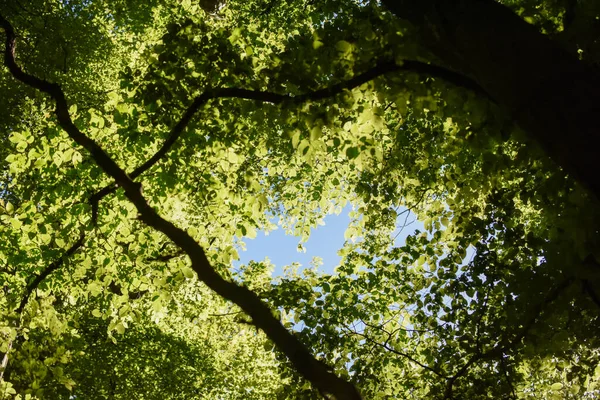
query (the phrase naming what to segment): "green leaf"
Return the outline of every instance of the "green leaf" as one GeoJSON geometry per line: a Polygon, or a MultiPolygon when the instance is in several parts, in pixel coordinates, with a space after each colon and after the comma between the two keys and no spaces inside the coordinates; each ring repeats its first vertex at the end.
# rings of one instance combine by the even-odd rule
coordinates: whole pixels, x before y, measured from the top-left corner
{"type": "Polygon", "coordinates": [[[358,148],[356,147],[350,147],[346,149],[346,155],[349,159],[353,159],[359,156],[360,152],[358,148]]]}
{"type": "Polygon", "coordinates": [[[321,138],[322,134],[322,130],[320,127],[316,126],[312,128],[310,132],[310,141],[312,142],[317,140],[321,138]]]}
{"type": "Polygon", "coordinates": [[[124,327],[123,323],[119,322],[115,327],[116,332],[121,335],[125,333],[125,325],[124,327]]]}
{"type": "Polygon", "coordinates": [[[182,272],[187,279],[193,279],[195,275],[193,270],[192,269],[192,268],[186,266],[182,268],[182,272]]]}
{"type": "Polygon", "coordinates": [[[353,45],[348,42],[344,40],[341,40],[337,42],[335,47],[339,52],[346,53],[352,51],[353,45]]]}

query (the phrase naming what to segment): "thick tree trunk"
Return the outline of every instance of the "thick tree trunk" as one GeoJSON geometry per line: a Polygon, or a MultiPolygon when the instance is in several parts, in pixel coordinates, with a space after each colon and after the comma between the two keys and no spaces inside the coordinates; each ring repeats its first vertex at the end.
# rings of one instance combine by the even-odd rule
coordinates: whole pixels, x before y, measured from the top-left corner
{"type": "Polygon", "coordinates": [[[440,61],[453,67],[459,72],[472,78],[501,106],[513,116],[515,122],[537,140],[553,159],[593,192],[600,200],[600,171],[598,167],[598,157],[600,106],[600,75],[598,71],[580,61],[505,7],[491,0],[383,0],[384,5],[396,16],[409,20],[420,29],[430,50],[440,61]]]}

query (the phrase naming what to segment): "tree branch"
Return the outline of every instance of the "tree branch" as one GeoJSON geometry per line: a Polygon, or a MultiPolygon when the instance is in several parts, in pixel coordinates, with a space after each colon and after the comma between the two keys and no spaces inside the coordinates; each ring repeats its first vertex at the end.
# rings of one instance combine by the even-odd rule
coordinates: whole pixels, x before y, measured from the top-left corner
{"type": "Polygon", "coordinates": [[[527,321],[517,336],[509,343],[503,345],[497,346],[490,350],[484,353],[478,352],[471,357],[453,376],[448,379],[444,396],[444,399],[449,400],[454,398],[453,393],[453,386],[456,380],[463,376],[474,363],[484,359],[489,359],[502,354],[512,346],[516,345],[523,340],[543,312],[545,308],[555,301],[558,297],[574,280],[573,278],[567,278],[547,294],[543,301],[535,306],[533,310],[533,317],[527,321]]]}
{"type": "Polygon", "coordinates": [[[390,347],[386,344],[379,343],[379,342],[364,334],[356,331],[352,329],[348,329],[351,333],[364,338],[365,340],[390,352],[405,358],[424,369],[429,371],[442,378],[447,378],[444,374],[434,368],[420,362],[411,356],[407,354],[390,347]]]}
{"type": "Polygon", "coordinates": [[[597,144],[599,140],[596,116],[600,114],[600,75],[594,67],[580,60],[575,52],[569,52],[498,1],[480,0],[443,1],[439,0],[382,0],[382,4],[393,14],[414,24],[428,51],[444,65],[452,65],[458,71],[473,78],[490,96],[498,106],[508,112],[514,121],[527,133],[528,137],[537,141],[550,157],[576,179],[588,187],[598,200],[600,196],[600,178],[597,173],[597,144]]]}
{"type": "Polygon", "coordinates": [[[582,280],[583,287],[594,303],[600,308],[600,298],[597,294],[592,286],[589,282],[588,280],[582,280]]]}
{"type": "MultiPolygon", "coordinates": [[[[19,318],[15,324],[18,330],[21,324],[20,319],[24,309],[26,306],[31,295],[37,288],[42,281],[52,273],[61,267],[65,260],[79,249],[83,244],[85,236],[82,230],[79,238],[64,254],[49,265],[28,284],[25,291],[18,308],[16,310],[16,314],[19,318]]],[[[8,369],[9,355],[18,337],[9,342],[6,351],[3,355],[0,364],[0,381],[5,378],[8,379],[10,372],[8,369]]]]}
{"type": "Polygon", "coordinates": [[[12,25],[0,15],[0,25],[4,27],[6,34],[5,62],[11,73],[18,80],[51,96],[56,103],[55,112],[59,123],[73,141],[86,149],[95,161],[124,191],[126,196],[135,206],[139,213],[139,219],[164,234],[187,253],[191,260],[192,266],[199,279],[219,295],[235,303],[251,317],[255,325],[264,331],[267,335],[290,360],[297,370],[320,390],[333,395],[338,399],[358,400],[362,398],[354,386],[332,373],[327,365],[313,357],[303,344],[293,335],[285,329],[279,320],[274,317],[270,309],[251,291],[235,283],[224,280],[211,266],[203,250],[187,232],[177,227],[172,223],[162,218],[147,202],[141,192],[141,185],[133,181],[95,141],[84,134],[75,126],[68,112],[68,104],[63,91],[59,85],[42,80],[26,73],[16,64],[14,56],[15,46],[15,37],[12,25]]]}
{"type": "Polygon", "coordinates": [[[563,30],[565,31],[569,29],[575,20],[575,17],[577,5],[577,0],[565,0],[564,2],[564,6],[565,10],[563,18],[563,30]]]}
{"type": "Polygon", "coordinates": [[[65,260],[72,255],[83,245],[85,237],[83,230],[80,234],[79,239],[68,249],[65,252],[62,256],[50,264],[27,285],[25,293],[16,311],[19,316],[22,313],[31,295],[37,288],[42,281],[52,273],[61,267],[65,260]]]}
{"type": "MultiPolygon", "coordinates": [[[[434,65],[412,60],[405,60],[400,65],[390,61],[381,61],[370,69],[350,79],[331,86],[296,96],[271,92],[234,88],[220,88],[207,90],[199,96],[195,98],[191,105],[187,108],[180,120],[171,130],[166,140],[158,151],[149,159],[128,174],[131,179],[135,179],[156,164],[165,156],[181,135],[197,111],[211,100],[226,98],[244,99],[267,103],[276,104],[288,103],[299,104],[309,101],[318,101],[333,97],[341,93],[345,90],[350,90],[381,76],[389,73],[402,71],[421,74],[440,79],[471,91],[490,99],[483,89],[474,81],[469,78],[450,70],[434,65]]],[[[98,201],[117,190],[115,183],[111,183],[90,197],[92,208],[92,221],[97,221],[98,201]]]]}
{"type": "MultiPolygon", "coordinates": [[[[533,310],[533,316],[529,320],[523,327],[521,331],[513,341],[513,345],[518,343],[525,338],[529,331],[537,321],[543,312],[546,307],[556,300],[563,291],[567,288],[574,282],[574,278],[568,278],[563,281],[556,287],[547,294],[543,301],[536,306],[533,310]]],[[[503,350],[507,348],[509,344],[503,346],[503,350]]]]}

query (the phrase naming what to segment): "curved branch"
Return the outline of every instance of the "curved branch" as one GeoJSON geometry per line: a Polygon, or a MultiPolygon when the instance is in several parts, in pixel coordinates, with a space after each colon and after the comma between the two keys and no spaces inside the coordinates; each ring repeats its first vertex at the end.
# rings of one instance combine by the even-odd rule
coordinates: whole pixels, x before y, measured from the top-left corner
{"type": "Polygon", "coordinates": [[[443,373],[439,371],[434,368],[420,362],[411,356],[407,354],[390,347],[386,344],[380,343],[366,335],[356,331],[348,329],[350,332],[356,335],[363,337],[367,341],[388,351],[394,354],[398,355],[407,359],[411,362],[419,366],[424,369],[429,371],[442,378],[447,378],[443,373]]]}
{"type": "Polygon", "coordinates": [[[10,340],[7,345],[7,347],[6,352],[2,355],[2,359],[0,362],[0,382],[2,381],[6,381],[8,380],[9,372],[7,368],[8,366],[9,360],[9,356],[12,349],[13,348],[14,340],[10,340]],[[6,376],[5,375],[5,371],[7,371],[6,376]]]}
{"type": "MultiPolygon", "coordinates": [[[[220,88],[208,90],[197,97],[187,109],[179,121],[171,130],[167,138],[159,150],[149,159],[129,173],[130,178],[135,179],[156,164],[165,156],[181,135],[193,117],[200,108],[211,100],[226,98],[235,98],[275,104],[289,103],[298,104],[308,101],[317,101],[333,97],[341,93],[345,90],[350,90],[388,73],[401,71],[422,74],[443,80],[476,93],[490,99],[489,95],[474,81],[469,78],[448,69],[435,65],[412,60],[405,60],[400,64],[389,61],[380,62],[370,69],[348,80],[333,85],[329,87],[320,89],[296,96],[271,92],[238,88],[220,88]]],[[[111,183],[91,196],[90,201],[92,208],[92,219],[95,223],[97,219],[98,202],[106,196],[114,192],[117,188],[116,183],[111,183]]]]}
{"type": "MultiPolygon", "coordinates": [[[[533,309],[533,315],[522,328],[520,333],[517,336],[512,342],[513,345],[518,343],[526,337],[530,330],[548,306],[558,298],[562,293],[565,290],[576,280],[571,277],[567,278],[547,294],[543,301],[537,305],[533,309]]],[[[509,347],[508,343],[507,345],[503,346],[503,351],[509,347]]]]}
{"type": "Polygon", "coordinates": [[[83,230],[80,234],[79,238],[70,248],[66,250],[64,254],[49,265],[27,285],[25,293],[16,311],[19,316],[22,313],[31,295],[37,288],[42,281],[52,273],[61,267],[65,260],[73,254],[83,245],[85,237],[83,230]]]}
{"type": "Polygon", "coordinates": [[[489,359],[502,354],[512,346],[517,344],[526,337],[530,330],[537,321],[546,308],[559,297],[561,293],[565,290],[575,281],[573,277],[566,279],[548,293],[543,300],[533,308],[533,315],[525,324],[515,339],[503,345],[497,346],[484,353],[478,352],[471,357],[454,375],[448,378],[445,391],[444,398],[448,400],[453,399],[453,388],[455,381],[464,375],[472,365],[481,360],[489,359]]]}
{"type": "MultiPolygon", "coordinates": [[[[27,285],[24,295],[16,311],[16,313],[19,318],[16,323],[16,328],[19,329],[20,325],[21,315],[28,302],[31,295],[37,288],[41,282],[53,272],[60,268],[66,259],[77,251],[83,244],[85,236],[82,230],[78,240],[59,258],[54,261],[49,265],[27,285]]],[[[2,360],[0,363],[0,381],[4,379],[8,380],[11,371],[8,369],[9,359],[9,354],[11,351],[17,338],[15,338],[8,343],[7,350],[2,356],[2,360]]]]}
{"type": "MultiPolygon", "coordinates": [[[[67,102],[60,86],[26,73],[15,62],[15,36],[13,28],[7,20],[0,16],[0,22],[6,33],[5,63],[13,76],[24,83],[50,95],[56,102],[56,113],[60,125],[72,139],[88,150],[100,167],[114,179],[115,183],[107,186],[92,195],[89,200],[92,205],[92,221],[96,221],[99,201],[116,190],[118,185],[124,188],[127,196],[137,207],[143,221],[164,233],[187,253],[192,260],[192,265],[201,280],[222,296],[235,302],[254,319],[255,323],[269,335],[296,365],[299,371],[325,392],[336,393],[317,383],[305,367],[318,363],[299,342],[284,337],[289,335],[277,320],[272,317],[267,307],[262,304],[256,295],[246,289],[225,281],[212,270],[201,247],[182,231],[160,217],[147,203],[140,192],[140,185],[132,181],[151,168],[165,156],[180,136],[198,110],[210,100],[222,98],[237,98],[277,104],[288,102],[296,104],[311,100],[315,101],[332,97],[346,90],[352,89],[390,72],[403,71],[420,73],[442,79],[454,84],[487,96],[483,90],[472,80],[445,68],[416,61],[408,60],[399,65],[393,62],[381,62],[369,70],[349,80],[318,90],[297,96],[261,91],[233,88],[222,88],[207,91],[195,99],[178,122],[171,130],[167,139],[156,153],[149,159],[127,175],[96,143],[78,130],[74,125],[68,113],[67,102]],[[298,353],[298,346],[302,347],[304,360],[295,360],[290,354],[298,353]],[[253,306],[242,307],[237,301],[247,302],[253,306]],[[271,335],[283,335],[279,343],[271,335]],[[290,346],[289,353],[283,347],[290,346]],[[299,362],[304,363],[304,368],[298,365],[299,362]],[[214,281],[212,287],[207,281],[214,281]],[[248,302],[248,296],[255,299],[248,302]],[[197,254],[195,259],[191,253],[197,254]],[[265,324],[272,325],[270,329],[265,324]],[[284,333],[276,327],[283,329],[284,333]]],[[[64,259],[76,251],[83,244],[84,236],[83,232],[79,241],[69,249],[61,259],[53,263],[28,286],[27,291],[18,309],[23,310],[33,290],[50,274],[61,266],[64,259]]],[[[320,364],[316,370],[321,370],[323,378],[331,374],[320,364]]],[[[337,384],[343,386],[348,384],[336,377],[337,384]]],[[[352,390],[344,389],[347,393],[357,393],[353,387],[352,390]]]]}
{"type": "MultiPolygon", "coordinates": [[[[575,52],[569,52],[556,42],[517,15],[499,1],[483,0],[442,1],[438,0],[382,0],[382,4],[393,14],[412,23],[415,27],[429,52],[445,65],[453,65],[458,71],[470,76],[493,98],[497,105],[509,113],[514,121],[526,132],[528,137],[537,141],[550,157],[567,172],[586,186],[596,196],[596,200],[600,199],[600,177],[597,173],[597,144],[600,139],[597,124],[597,117],[600,113],[600,75],[597,69],[585,62],[580,61],[575,52]]],[[[567,0],[571,5],[577,2],[567,0]]]]}
{"type": "Polygon", "coordinates": [[[456,374],[448,378],[447,377],[446,388],[444,394],[444,400],[450,400],[454,398],[453,394],[453,390],[455,381],[459,378],[476,362],[482,358],[481,353],[477,353],[470,358],[461,368],[456,374]]]}
{"type": "Polygon", "coordinates": [[[6,42],[5,61],[14,77],[27,84],[51,96],[56,103],[55,112],[59,123],[73,141],[86,149],[97,163],[124,191],[126,196],[135,206],[139,213],[139,219],[164,234],[190,256],[193,270],[197,273],[199,279],[219,295],[235,303],[251,317],[255,325],[264,331],[267,335],[290,360],[297,370],[320,390],[333,395],[338,399],[360,400],[361,396],[356,388],[330,371],[329,367],[315,358],[297,338],[285,329],[279,320],[274,317],[271,311],[258,297],[254,292],[233,282],[226,281],[211,266],[201,246],[186,232],[160,216],[147,202],[141,192],[141,185],[133,181],[95,141],[84,134],[74,125],[68,111],[68,103],[60,86],[37,78],[26,73],[19,68],[14,59],[15,39],[14,32],[9,22],[0,15],[0,23],[6,30],[6,42]]]}

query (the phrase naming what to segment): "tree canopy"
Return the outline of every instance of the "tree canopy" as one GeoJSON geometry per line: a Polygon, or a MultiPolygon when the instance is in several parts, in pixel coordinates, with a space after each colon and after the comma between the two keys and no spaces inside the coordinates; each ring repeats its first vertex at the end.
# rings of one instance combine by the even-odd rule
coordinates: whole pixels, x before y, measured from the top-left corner
{"type": "Polygon", "coordinates": [[[0,82],[0,237],[0,399],[315,399],[600,399],[600,179],[597,174],[597,117],[600,113],[600,4],[592,0],[381,0],[248,0],[244,1],[176,0],[0,0],[0,22],[4,43],[0,82]],[[339,265],[298,271],[294,263],[279,277],[267,259],[233,267],[246,240],[278,227],[298,237],[300,247],[325,217],[349,206],[352,210],[339,265]],[[401,242],[395,239],[413,217],[424,224],[401,242]]]}

